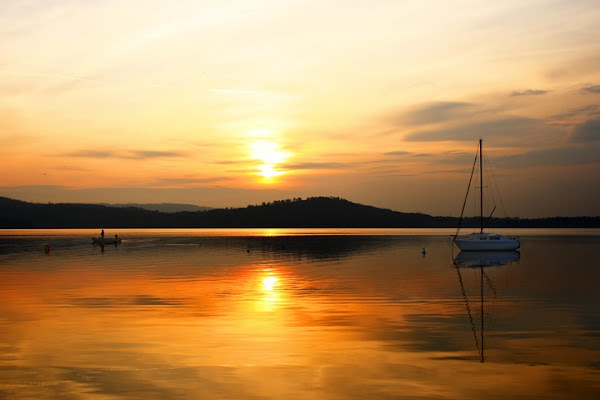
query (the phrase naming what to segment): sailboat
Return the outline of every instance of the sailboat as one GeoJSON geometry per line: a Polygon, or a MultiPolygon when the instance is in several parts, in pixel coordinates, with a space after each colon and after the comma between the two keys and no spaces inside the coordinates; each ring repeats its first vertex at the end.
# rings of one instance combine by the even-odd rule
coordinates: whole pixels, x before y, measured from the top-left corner
{"type": "Polygon", "coordinates": [[[520,248],[520,241],[518,237],[512,236],[507,236],[497,233],[492,233],[484,232],[483,199],[483,160],[482,139],[479,139],[478,153],[475,158],[467,191],[461,214],[459,225],[456,233],[454,236],[453,241],[461,251],[512,251],[520,248]],[[464,211],[475,170],[476,161],[479,160],[479,173],[480,205],[479,203],[480,214],[479,218],[480,222],[479,232],[474,232],[467,235],[459,235],[460,225],[463,219],[464,211]]]}

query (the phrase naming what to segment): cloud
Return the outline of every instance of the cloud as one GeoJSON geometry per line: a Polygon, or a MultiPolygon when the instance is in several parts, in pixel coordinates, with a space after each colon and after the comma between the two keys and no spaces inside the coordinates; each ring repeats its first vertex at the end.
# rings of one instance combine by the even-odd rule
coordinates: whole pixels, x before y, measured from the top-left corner
{"type": "Polygon", "coordinates": [[[164,151],[142,150],[132,150],[123,152],[119,152],[102,150],[81,150],[65,154],[69,157],[86,158],[97,158],[104,159],[109,158],[142,160],[160,158],[165,158],[180,157],[184,156],[184,152],[174,151],[164,151]]]}
{"type": "Polygon", "coordinates": [[[390,151],[392,152],[387,152],[383,153],[384,156],[401,157],[407,156],[418,157],[429,157],[433,155],[430,153],[416,153],[405,151],[390,151]]]}
{"type": "Polygon", "coordinates": [[[309,162],[305,163],[286,164],[282,165],[282,169],[303,170],[328,169],[340,169],[347,168],[350,164],[346,163],[324,162],[309,162]]]}
{"type": "Polygon", "coordinates": [[[145,159],[160,158],[179,157],[183,155],[181,152],[175,151],[130,151],[131,157],[122,157],[124,158],[145,159]]]}
{"type": "Polygon", "coordinates": [[[549,92],[547,90],[527,89],[528,90],[519,91],[515,91],[511,92],[510,96],[522,96],[539,95],[543,95],[549,92]]]}
{"type": "Polygon", "coordinates": [[[159,186],[181,185],[192,184],[204,184],[208,183],[221,182],[225,180],[229,180],[229,178],[223,177],[213,177],[209,178],[200,179],[194,178],[164,178],[154,181],[154,185],[159,186]]]}
{"type": "Polygon", "coordinates": [[[582,88],[582,90],[587,92],[594,93],[600,93],[600,85],[593,85],[589,86],[582,88]]]}
{"type": "Polygon", "coordinates": [[[540,121],[534,119],[522,117],[507,117],[504,118],[451,127],[446,129],[433,130],[416,132],[411,133],[405,136],[405,140],[410,141],[475,141],[482,137],[498,137],[503,139],[503,141],[523,137],[526,132],[531,137],[533,132],[538,133],[550,129],[540,121]]]}
{"type": "Polygon", "coordinates": [[[570,138],[570,141],[575,142],[593,142],[600,141],[600,119],[587,120],[584,124],[576,126],[573,134],[570,138]]]}
{"type": "Polygon", "coordinates": [[[101,151],[87,150],[83,150],[75,152],[69,153],[65,155],[71,157],[88,158],[110,158],[117,157],[115,153],[110,151],[101,151]]]}
{"type": "Polygon", "coordinates": [[[494,159],[494,164],[506,168],[516,168],[542,166],[569,166],[596,163],[600,162],[600,149],[596,146],[566,146],[564,147],[526,152],[522,154],[500,157],[494,159]]]}
{"type": "Polygon", "coordinates": [[[392,118],[393,122],[404,124],[408,123],[414,125],[420,125],[450,121],[464,116],[473,111],[474,107],[474,104],[462,102],[438,102],[429,104],[423,106],[407,113],[403,113],[392,118]]]}
{"type": "Polygon", "coordinates": [[[5,190],[17,190],[21,189],[26,190],[37,191],[48,190],[46,191],[65,190],[69,190],[69,187],[62,185],[21,185],[17,186],[0,186],[0,191],[5,190]]]}
{"type": "Polygon", "coordinates": [[[250,160],[217,160],[213,162],[214,164],[225,165],[245,164],[250,160]]]}
{"type": "Polygon", "coordinates": [[[599,115],[599,106],[596,104],[591,104],[586,106],[574,109],[566,113],[554,115],[549,118],[560,121],[569,119],[583,115],[586,116],[590,116],[599,115]]]}

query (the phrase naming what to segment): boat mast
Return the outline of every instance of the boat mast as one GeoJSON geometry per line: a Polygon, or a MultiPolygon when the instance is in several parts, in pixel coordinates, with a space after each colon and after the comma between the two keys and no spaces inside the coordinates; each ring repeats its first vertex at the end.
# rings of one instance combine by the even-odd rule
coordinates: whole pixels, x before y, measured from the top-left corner
{"type": "Polygon", "coordinates": [[[482,139],[480,139],[479,142],[479,151],[480,183],[480,233],[483,233],[483,225],[484,227],[483,220],[483,172],[482,151],[482,139]]]}

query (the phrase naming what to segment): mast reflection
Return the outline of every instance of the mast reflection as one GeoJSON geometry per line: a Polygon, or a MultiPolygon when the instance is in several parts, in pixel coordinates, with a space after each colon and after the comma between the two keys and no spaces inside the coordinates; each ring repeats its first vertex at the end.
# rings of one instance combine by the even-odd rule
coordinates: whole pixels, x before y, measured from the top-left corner
{"type": "Polygon", "coordinates": [[[453,259],[453,263],[456,269],[461,289],[474,338],[479,357],[481,363],[485,362],[484,350],[485,348],[484,338],[485,328],[484,307],[485,303],[484,294],[484,281],[490,289],[494,299],[497,295],[496,286],[485,271],[486,268],[493,267],[500,267],[520,261],[520,253],[517,251],[469,251],[467,252],[461,252],[453,259]],[[478,338],[477,330],[471,309],[471,304],[465,288],[461,271],[463,268],[479,270],[480,327],[479,328],[480,333],[478,338]]]}

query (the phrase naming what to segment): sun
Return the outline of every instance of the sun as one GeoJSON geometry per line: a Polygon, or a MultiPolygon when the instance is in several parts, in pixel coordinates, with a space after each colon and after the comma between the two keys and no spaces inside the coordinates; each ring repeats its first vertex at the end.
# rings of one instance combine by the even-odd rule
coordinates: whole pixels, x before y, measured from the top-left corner
{"type": "Polygon", "coordinates": [[[251,153],[253,158],[261,160],[266,164],[277,164],[283,161],[287,157],[287,153],[283,152],[279,150],[279,146],[276,142],[268,140],[255,140],[251,145],[251,153]]]}
{"type": "Polygon", "coordinates": [[[266,138],[258,138],[250,143],[250,147],[251,159],[262,161],[262,164],[258,166],[258,174],[267,180],[283,174],[285,172],[278,168],[278,165],[284,161],[290,154],[281,150],[279,145],[276,141],[266,138]]]}
{"type": "Polygon", "coordinates": [[[268,180],[269,179],[280,175],[284,173],[281,171],[275,170],[274,166],[270,164],[263,164],[258,167],[259,173],[261,175],[266,179],[268,180]]]}

